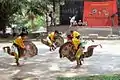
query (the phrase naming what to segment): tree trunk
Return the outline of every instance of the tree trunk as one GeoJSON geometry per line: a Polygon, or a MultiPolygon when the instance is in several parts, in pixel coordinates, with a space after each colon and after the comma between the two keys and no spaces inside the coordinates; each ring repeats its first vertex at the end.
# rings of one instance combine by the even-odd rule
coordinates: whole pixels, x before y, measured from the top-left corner
{"type": "Polygon", "coordinates": [[[46,15],[46,23],[47,35],[49,31],[48,28],[48,16],[46,12],[45,17],[46,15]]]}
{"type": "Polygon", "coordinates": [[[56,23],[55,14],[56,11],[55,8],[56,7],[55,2],[55,0],[53,0],[53,23],[55,27],[56,23]]]}
{"type": "Polygon", "coordinates": [[[53,0],[53,12],[55,12],[55,0],[53,0]]]}
{"type": "Polygon", "coordinates": [[[5,35],[6,31],[6,27],[7,21],[3,20],[0,20],[0,31],[4,32],[3,33],[3,37],[5,35]]]}

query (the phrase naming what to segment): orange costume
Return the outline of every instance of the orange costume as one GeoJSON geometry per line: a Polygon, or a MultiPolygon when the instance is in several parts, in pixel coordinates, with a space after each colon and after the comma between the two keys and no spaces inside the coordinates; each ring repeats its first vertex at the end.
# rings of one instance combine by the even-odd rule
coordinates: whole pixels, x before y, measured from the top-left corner
{"type": "Polygon", "coordinates": [[[20,37],[22,36],[18,37],[14,40],[14,42],[13,43],[24,49],[25,47],[24,43],[23,42],[24,40],[20,37]]]}
{"type": "Polygon", "coordinates": [[[13,51],[15,54],[15,58],[19,58],[21,53],[21,50],[24,50],[25,48],[24,42],[22,41],[24,41],[21,36],[17,37],[13,42],[13,47],[12,45],[13,51]]]}

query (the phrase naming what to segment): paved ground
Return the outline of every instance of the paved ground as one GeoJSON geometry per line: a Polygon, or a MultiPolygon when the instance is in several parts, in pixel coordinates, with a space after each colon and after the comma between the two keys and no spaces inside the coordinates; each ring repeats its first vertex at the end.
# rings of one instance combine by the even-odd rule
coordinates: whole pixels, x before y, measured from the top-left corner
{"type": "Polygon", "coordinates": [[[111,30],[113,34],[118,35],[120,34],[119,31],[120,31],[120,27],[118,25],[118,28],[112,28],[108,27],[104,28],[103,27],[99,28],[88,27],[84,26],[80,26],[76,27],[74,26],[70,28],[69,29],[69,25],[62,25],[54,27],[49,27],[48,30],[51,31],[58,30],[62,32],[69,32],[71,30],[75,30],[79,31],[82,35],[88,36],[90,34],[98,34],[100,36],[104,36],[105,37],[109,35],[110,33],[111,35],[111,30]]]}
{"type": "Polygon", "coordinates": [[[26,60],[21,59],[20,63],[21,61],[22,66],[20,67],[15,66],[13,57],[8,55],[2,51],[2,47],[7,45],[11,45],[11,43],[0,43],[0,80],[56,80],[56,77],[59,76],[64,76],[68,77],[77,76],[97,75],[98,74],[106,74],[119,73],[120,71],[120,48],[119,50],[120,41],[117,40],[113,41],[112,40],[110,41],[105,40],[99,41],[96,40],[94,43],[90,41],[91,42],[88,42],[87,46],[93,44],[100,44],[104,47],[102,48],[99,47],[99,46],[94,49],[94,54],[92,57],[85,59],[85,61],[81,67],[82,68],[76,69],[74,69],[74,68],[76,64],[75,62],[71,62],[66,59],[67,58],[61,59],[60,60],[58,53],[58,49],[54,51],[50,52],[48,47],[44,45],[39,42],[34,42],[38,48],[39,50],[38,55],[30,59],[26,60]]]}

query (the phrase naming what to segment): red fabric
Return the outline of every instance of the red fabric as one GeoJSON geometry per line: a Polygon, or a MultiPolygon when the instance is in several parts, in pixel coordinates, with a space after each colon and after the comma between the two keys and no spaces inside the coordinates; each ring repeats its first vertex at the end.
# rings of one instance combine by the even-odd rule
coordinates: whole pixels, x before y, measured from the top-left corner
{"type": "Polygon", "coordinates": [[[67,35],[67,41],[71,41],[72,40],[72,36],[71,35],[67,35]]]}
{"type": "MultiPolygon", "coordinates": [[[[88,26],[93,27],[111,27],[112,25],[112,21],[110,16],[111,16],[117,12],[117,7],[116,0],[114,0],[112,1],[98,2],[94,2],[84,1],[84,8],[83,21],[87,21],[88,26]]],[[[115,26],[118,26],[118,16],[115,16],[114,20],[115,24],[115,26]]]]}

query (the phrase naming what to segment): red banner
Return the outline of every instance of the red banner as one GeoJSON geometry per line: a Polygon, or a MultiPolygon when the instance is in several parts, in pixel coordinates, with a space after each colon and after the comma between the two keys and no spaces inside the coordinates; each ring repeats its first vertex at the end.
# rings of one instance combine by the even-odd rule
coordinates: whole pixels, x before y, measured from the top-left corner
{"type": "Polygon", "coordinates": [[[111,1],[99,2],[91,2],[85,1],[84,4],[84,8],[83,21],[86,21],[88,25],[88,26],[95,27],[101,27],[99,26],[104,27],[111,27],[113,22],[114,26],[118,26],[118,16],[115,16],[113,21],[112,22],[111,16],[117,12],[117,8],[116,1],[114,0],[115,1],[111,1]]]}

